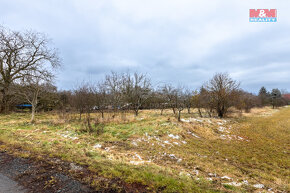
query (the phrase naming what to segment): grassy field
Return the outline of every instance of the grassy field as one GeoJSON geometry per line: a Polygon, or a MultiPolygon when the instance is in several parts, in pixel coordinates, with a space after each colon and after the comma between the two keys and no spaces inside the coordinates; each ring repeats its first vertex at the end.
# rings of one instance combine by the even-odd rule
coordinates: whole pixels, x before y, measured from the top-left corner
{"type": "MultiPolygon", "coordinates": [[[[274,111],[270,108],[255,109],[250,113],[225,119],[209,118],[200,118],[195,114],[183,114],[182,122],[178,122],[170,110],[166,111],[162,116],[159,111],[142,111],[136,119],[132,114],[124,114],[112,118],[112,114],[105,114],[105,118],[101,119],[99,114],[92,114],[97,123],[101,123],[96,127],[103,130],[102,134],[84,132],[84,124],[78,120],[78,115],[38,114],[36,124],[29,124],[29,114],[21,113],[0,116],[0,134],[1,148],[23,157],[35,156],[40,159],[48,156],[75,163],[81,167],[87,167],[97,175],[82,179],[97,188],[101,188],[100,177],[107,179],[117,179],[126,183],[144,186],[144,190],[151,192],[267,192],[290,191],[290,148],[290,108],[283,108],[274,111]]],[[[115,186],[116,191],[120,187],[115,186]]]]}

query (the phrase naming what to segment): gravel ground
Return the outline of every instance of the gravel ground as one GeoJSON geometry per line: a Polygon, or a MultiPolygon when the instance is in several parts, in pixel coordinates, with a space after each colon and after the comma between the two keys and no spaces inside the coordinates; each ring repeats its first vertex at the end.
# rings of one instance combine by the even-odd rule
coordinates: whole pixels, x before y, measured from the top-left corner
{"type": "Polygon", "coordinates": [[[0,152],[0,193],[27,193],[25,192],[38,193],[40,192],[45,193],[87,193],[94,192],[91,188],[74,179],[63,172],[59,171],[60,169],[56,169],[56,167],[47,163],[41,161],[37,162],[29,159],[18,158],[10,155],[4,152],[0,152]]]}
{"type": "Polygon", "coordinates": [[[25,193],[27,192],[24,187],[20,186],[16,181],[12,180],[9,178],[5,176],[0,173],[0,193],[25,193]]]}

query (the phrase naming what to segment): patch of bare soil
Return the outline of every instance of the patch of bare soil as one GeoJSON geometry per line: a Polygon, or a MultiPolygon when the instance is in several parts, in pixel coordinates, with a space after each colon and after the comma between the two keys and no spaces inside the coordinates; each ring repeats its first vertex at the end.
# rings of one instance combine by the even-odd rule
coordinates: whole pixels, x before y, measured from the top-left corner
{"type": "Polygon", "coordinates": [[[123,182],[118,179],[107,179],[100,177],[96,179],[97,174],[91,172],[84,167],[79,166],[73,163],[65,162],[55,158],[47,158],[45,161],[32,158],[22,158],[16,157],[4,151],[0,151],[0,174],[1,174],[15,181],[21,186],[25,188],[25,192],[32,193],[81,193],[104,192],[147,192],[145,187],[143,185],[135,184],[128,184],[123,182]],[[93,181],[97,181],[98,186],[91,187],[90,185],[93,181]],[[84,178],[88,182],[82,182],[84,178]]]}
{"type": "Polygon", "coordinates": [[[54,192],[69,193],[84,193],[95,192],[91,188],[83,184],[60,171],[53,166],[45,162],[40,161],[36,162],[30,159],[18,158],[10,155],[4,152],[0,152],[0,173],[6,176],[11,179],[13,179],[28,190],[28,192],[37,192],[50,193],[54,192]]]}

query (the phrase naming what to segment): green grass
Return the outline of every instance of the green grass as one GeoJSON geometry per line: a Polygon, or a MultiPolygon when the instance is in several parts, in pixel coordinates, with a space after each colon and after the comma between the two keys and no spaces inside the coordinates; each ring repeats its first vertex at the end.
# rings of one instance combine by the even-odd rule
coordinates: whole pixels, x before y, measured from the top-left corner
{"type": "MultiPolygon", "coordinates": [[[[111,179],[119,179],[128,183],[138,183],[147,186],[153,192],[253,192],[253,184],[263,184],[268,188],[273,188],[274,190],[289,191],[289,148],[290,108],[282,108],[277,112],[267,109],[265,110],[273,115],[263,116],[258,113],[254,113],[247,117],[235,118],[228,118],[226,122],[222,120],[205,118],[189,123],[178,123],[174,115],[168,111],[162,116],[156,111],[142,111],[140,117],[136,118],[128,113],[125,118],[117,118],[112,121],[108,121],[111,115],[107,115],[102,124],[104,129],[101,135],[82,132],[83,123],[72,117],[64,119],[54,114],[37,114],[37,123],[33,125],[29,123],[29,114],[22,113],[16,113],[8,115],[0,115],[0,139],[3,143],[2,149],[12,149],[18,147],[38,155],[47,155],[80,164],[89,166],[90,170],[101,176],[111,179]],[[227,181],[220,177],[229,176],[235,182],[240,183],[245,179],[250,185],[244,184],[238,187],[227,185],[227,181]],[[234,139],[222,139],[221,135],[229,136],[234,139]],[[220,127],[226,128],[229,132],[220,131],[220,127]],[[95,144],[100,144],[103,148],[96,148],[95,144]],[[209,173],[216,174],[212,177],[209,173]]],[[[185,119],[192,117],[198,118],[196,114],[184,114],[185,119]]],[[[100,117],[98,114],[94,114],[94,118],[100,117]]],[[[93,184],[98,184],[98,177],[93,184]]],[[[27,152],[22,156],[30,156],[27,152]]]]}

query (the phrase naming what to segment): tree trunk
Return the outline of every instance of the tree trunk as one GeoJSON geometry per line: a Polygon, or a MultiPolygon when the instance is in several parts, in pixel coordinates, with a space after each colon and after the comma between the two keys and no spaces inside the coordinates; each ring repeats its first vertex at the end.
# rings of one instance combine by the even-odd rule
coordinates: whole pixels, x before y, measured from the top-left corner
{"type": "Polygon", "coordinates": [[[198,108],[198,112],[201,118],[203,117],[202,112],[201,114],[201,110],[202,109],[198,108]]]}
{"type": "Polygon", "coordinates": [[[210,111],[208,111],[208,114],[211,119],[212,115],[210,111]]]}
{"type": "Polygon", "coordinates": [[[176,114],[175,108],[173,107],[172,109],[174,114],[176,114]]]}
{"type": "Polygon", "coordinates": [[[223,118],[224,114],[222,111],[223,110],[218,110],[218,117],[223,118]]]}
{"type": "Polygon", "coordinates": [[[189,106],[187,109],[188,110],[188,114],[190,114],[191,113],[190,108],[189,106]]]}
{"type": "Polygon", "coordinates": [[[274,110],[275,108],[275,102],[274,100],[272,104],[273,108],[274,110]]]}
{"type": "Polygon", "coordinates": [[[92,133],[93,131],[93,129],[91,125],[90,118],[90,114],[88,111],[87,116],[87,121],[89,132],[92,133]]]}
{"type": "Polygon", "coordinates": [[[9,97],[7,93],[8,93],[8,87],[6,86],[5,85],[3,89],[1,89],[2,99],[1,103],[0,113],[8,113],[9,109],[8,108],[9,97]]]}
{"type": "Polygon", "coordinates": [[[138,114],[139,109],[135,109],[135,115],[137,118],[138,114]]]}
{"type": "Polygon", "coordinates": [[[218,116],[218,117],[223,118],[225,114],[226,111],[224,106],[222,105],[223,106],[218,106],[216,110],[217,110],[218,116]]]}
{"type": "Polygon", "coordinates": [[[178,111],[178,120],[180,123],[181,119],[181,111],[178,111]]]}
{"type": "Polygon", "coordinates": [[[36,109],[35,104],[32,104],[31,117],[31,121],[29,122],[34,123],[35,121],[35,113],[36,109]]]}

